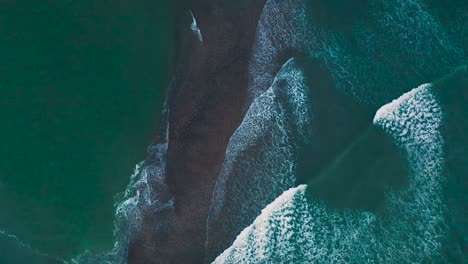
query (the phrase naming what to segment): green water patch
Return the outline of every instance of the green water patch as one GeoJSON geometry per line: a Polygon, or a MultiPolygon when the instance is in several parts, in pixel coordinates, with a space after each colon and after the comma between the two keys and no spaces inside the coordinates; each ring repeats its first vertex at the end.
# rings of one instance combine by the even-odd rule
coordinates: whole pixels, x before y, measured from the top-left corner
{"type": "Polygon", "coordinates": [[[66,258],[87,249],[102,250],[112,247],[113,239],[114,196],[125,189],[135,163],[146,156],[146,147],[152,140],[156,131],[168,81],[173,19],[170,1],[145,1],[137,3],[125,2],[85,1],[9,2],[0,4],[0,59],[0,199],[0,227],[36,249],[51,255],[66,258]]]}

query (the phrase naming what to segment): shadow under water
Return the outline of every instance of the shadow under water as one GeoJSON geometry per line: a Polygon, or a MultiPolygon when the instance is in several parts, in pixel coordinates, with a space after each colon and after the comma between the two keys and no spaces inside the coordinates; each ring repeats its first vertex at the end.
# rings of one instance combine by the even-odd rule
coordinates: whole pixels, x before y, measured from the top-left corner
{"type": "Polygon", "coordinates": [[[311,199],[324,201],[330,207],[368,210],[376,213],[381,211],[385,204],[385,191],[394,190],[407,186],[408,182],[407,176],[408,172],[407,165],[397,147],[388,135],[380,128],[373,125],[369,125],[366,130],[353,141],[324,168],[307,182],[308,186],[307,190],[310,195],[311,199]]]}

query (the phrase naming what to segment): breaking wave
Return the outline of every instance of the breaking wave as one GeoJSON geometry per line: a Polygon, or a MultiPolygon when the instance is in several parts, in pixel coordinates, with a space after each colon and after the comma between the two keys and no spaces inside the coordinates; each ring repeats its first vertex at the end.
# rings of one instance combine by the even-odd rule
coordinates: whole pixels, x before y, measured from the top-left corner
{"type": "Polygon", "coordinates": [[[266,207],[253,223],[241,232],[232,246],[219,256],[214,263],[339,263],[347,262],[356,263],[400,263],[432,261],[447,261],[441,252],[442,244],[447,238],[448,234],[445,203],[442,191],[446,183],[444,175],[444,142],[440,130],[443,120],[441,108],[430,84],[415,89],[389,104],[382,107],[375,115],[374,124],[383,128],[398,144],[409,163],[409,186],[399,191],[391,191],[386,194],[388,206],[384,214],[380,215],[364,211],[347,209],[341,210],[331,208],[307,194],[307,186],[303,185],[288,190],[272,203],[266,207]]]}

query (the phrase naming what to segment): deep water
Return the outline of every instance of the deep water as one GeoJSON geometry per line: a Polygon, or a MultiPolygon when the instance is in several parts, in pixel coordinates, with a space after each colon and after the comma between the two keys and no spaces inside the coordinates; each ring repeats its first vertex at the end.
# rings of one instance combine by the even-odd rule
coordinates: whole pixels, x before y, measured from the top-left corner
{"type": "Polygon", "coordinates": [[[169,80],[174,20],[170,1],[57,1],[1,1],[0,6],[0,228],[0,264],[17,263],[48,263],[55,258],[68,259],[88,249],[107,250],[113,246],[114,197],[124,190],[136,163],[145,158],[147,147],[155,137],[169,80]],[[46,253],[50,257],[44,262],[39,261],[46,253]]]}

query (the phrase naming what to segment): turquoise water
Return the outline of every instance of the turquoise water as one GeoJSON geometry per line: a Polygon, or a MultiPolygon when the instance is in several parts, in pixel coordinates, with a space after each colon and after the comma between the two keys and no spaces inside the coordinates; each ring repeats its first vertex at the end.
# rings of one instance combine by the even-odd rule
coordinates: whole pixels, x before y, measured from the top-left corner
{"type": "MultiPolygon", "coordinates": [[[[41,252],[66,259],[91,247],[99,251],[111,248],[114,211],[114,196],[125,189],[135,164],[145,158],[147,145],[151,142],[158,125],[169,77],[173,20],[170,1],[63,1],[1,1],[0,6],[0,184],[0,229],[41,252]]],[[[25,254],[22,249],[13,249],[0,251],[0,264],[16,260],[5,255],[25,254]]],[[[11,248],[2,244],[13,242],[0,234],[0,248],[11,248]]]]}

